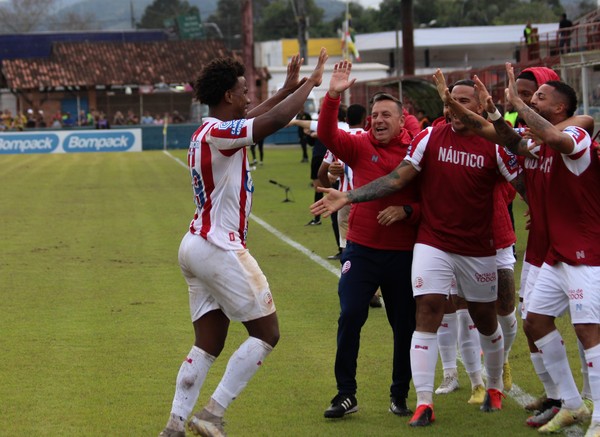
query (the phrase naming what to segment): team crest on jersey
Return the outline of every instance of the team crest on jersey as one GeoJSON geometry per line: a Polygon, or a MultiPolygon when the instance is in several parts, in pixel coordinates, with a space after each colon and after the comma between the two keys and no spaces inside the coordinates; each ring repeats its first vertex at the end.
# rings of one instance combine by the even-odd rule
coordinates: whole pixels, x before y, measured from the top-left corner
{"type": "Polygon", "coordinates": [[[348,273],[347,272],[350,270],[351,266],[351,262],[349,261],[345,261],[343,265],[341,270],[342,274],[348,273]]]}

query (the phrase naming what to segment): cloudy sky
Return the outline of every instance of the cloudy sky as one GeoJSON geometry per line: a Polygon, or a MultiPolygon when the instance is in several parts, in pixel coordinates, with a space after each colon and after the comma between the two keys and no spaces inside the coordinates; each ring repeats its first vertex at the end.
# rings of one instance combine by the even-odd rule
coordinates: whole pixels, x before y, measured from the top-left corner
{"type": "Polygon", "coordinates": [[[360,4],[365,8],[370,7],[378,8],[379,3],[380,5],[381,0],[353,0],[356,2],[360,4]]]}

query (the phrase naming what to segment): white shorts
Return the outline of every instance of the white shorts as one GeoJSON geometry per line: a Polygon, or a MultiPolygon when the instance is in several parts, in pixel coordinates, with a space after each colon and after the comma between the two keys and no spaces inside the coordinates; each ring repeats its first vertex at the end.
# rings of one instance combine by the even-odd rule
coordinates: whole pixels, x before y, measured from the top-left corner
{"type": "Polygon", "coordinates": [[[570,310],[572,324],[600,324],[600,266],[573,266],[563,263],[559,263],[553,266],[544,263],[541,268],[532,292],[528,297],[527,312],[557,317],[568,309],[570,310]]]}
{"type": "Polygon", "coordinates": [[[183,274],[188,285],[190,310],[192,321],[197,320],[205,314],[212,310],[219,309],[231,320],[244,322],[253,320],[275,313],[275,307],[267,280],[257,263],[248,250],[230,251],[221,249],[203,238],[188,232],[182,239],[179,250],[179,263],[183,274]]]}
{"type": "Polygon", "coordinates": [[[471,302],[494,302],[497,298],[497,283],[496,256],[482,257],[471,257],[448,253],[428,245],[417,243],[414,248],[412,271],[413,295],[416,296],[428,294],[448,294],[452,287],[452,279],[456,277],[457,295],[471,302]]]}
{"type": "Polygon", "coordinates": [[[505,269],[509,270],[514,271],[514,266],[516,261],[513,250],[513,246],[512,245],[508,247],[503,249],[498,249],[496,252],[496,258],[497,270],[505,269]]]}

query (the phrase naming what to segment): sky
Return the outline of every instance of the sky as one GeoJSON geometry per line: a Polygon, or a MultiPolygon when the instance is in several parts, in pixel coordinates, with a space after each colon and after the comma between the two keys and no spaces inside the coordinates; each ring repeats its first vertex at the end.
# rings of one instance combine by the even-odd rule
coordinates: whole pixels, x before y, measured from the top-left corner
{"type": "Polygon", "coordinates": [[[369,7],[373,7],[377,9],[381,1],[382,0],[353,0],[353,1],[358,3],[364,7],[366,8],[369,7]]]}

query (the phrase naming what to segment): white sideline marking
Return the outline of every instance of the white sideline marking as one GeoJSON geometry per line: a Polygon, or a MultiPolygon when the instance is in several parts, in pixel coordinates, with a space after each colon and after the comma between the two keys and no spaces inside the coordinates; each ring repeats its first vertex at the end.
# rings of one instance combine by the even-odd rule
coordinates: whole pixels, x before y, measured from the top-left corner
{"type": "MultiPolygon", "coordinates": [[[[250,218],[278,238],[302,253],[318,264],[338,277],[340,277],[340,269],[332,267],[328,262],[297,242],[291,239],[266,222],[251,213],[250,218]]],[[[512,390],[506,394],[523,407],[527,404],[535,399],[533,396],[525,392],[517,385],[513,383],[512,390]]],[[[584,436],[582,428],[576,425],[564,429],[564,435],[571,437],[580,437],[584,436]]],[[[167,151],[162,151],[168,156],[187,169],[187,165],[179,159],[175,157],[167,151]]]]}

